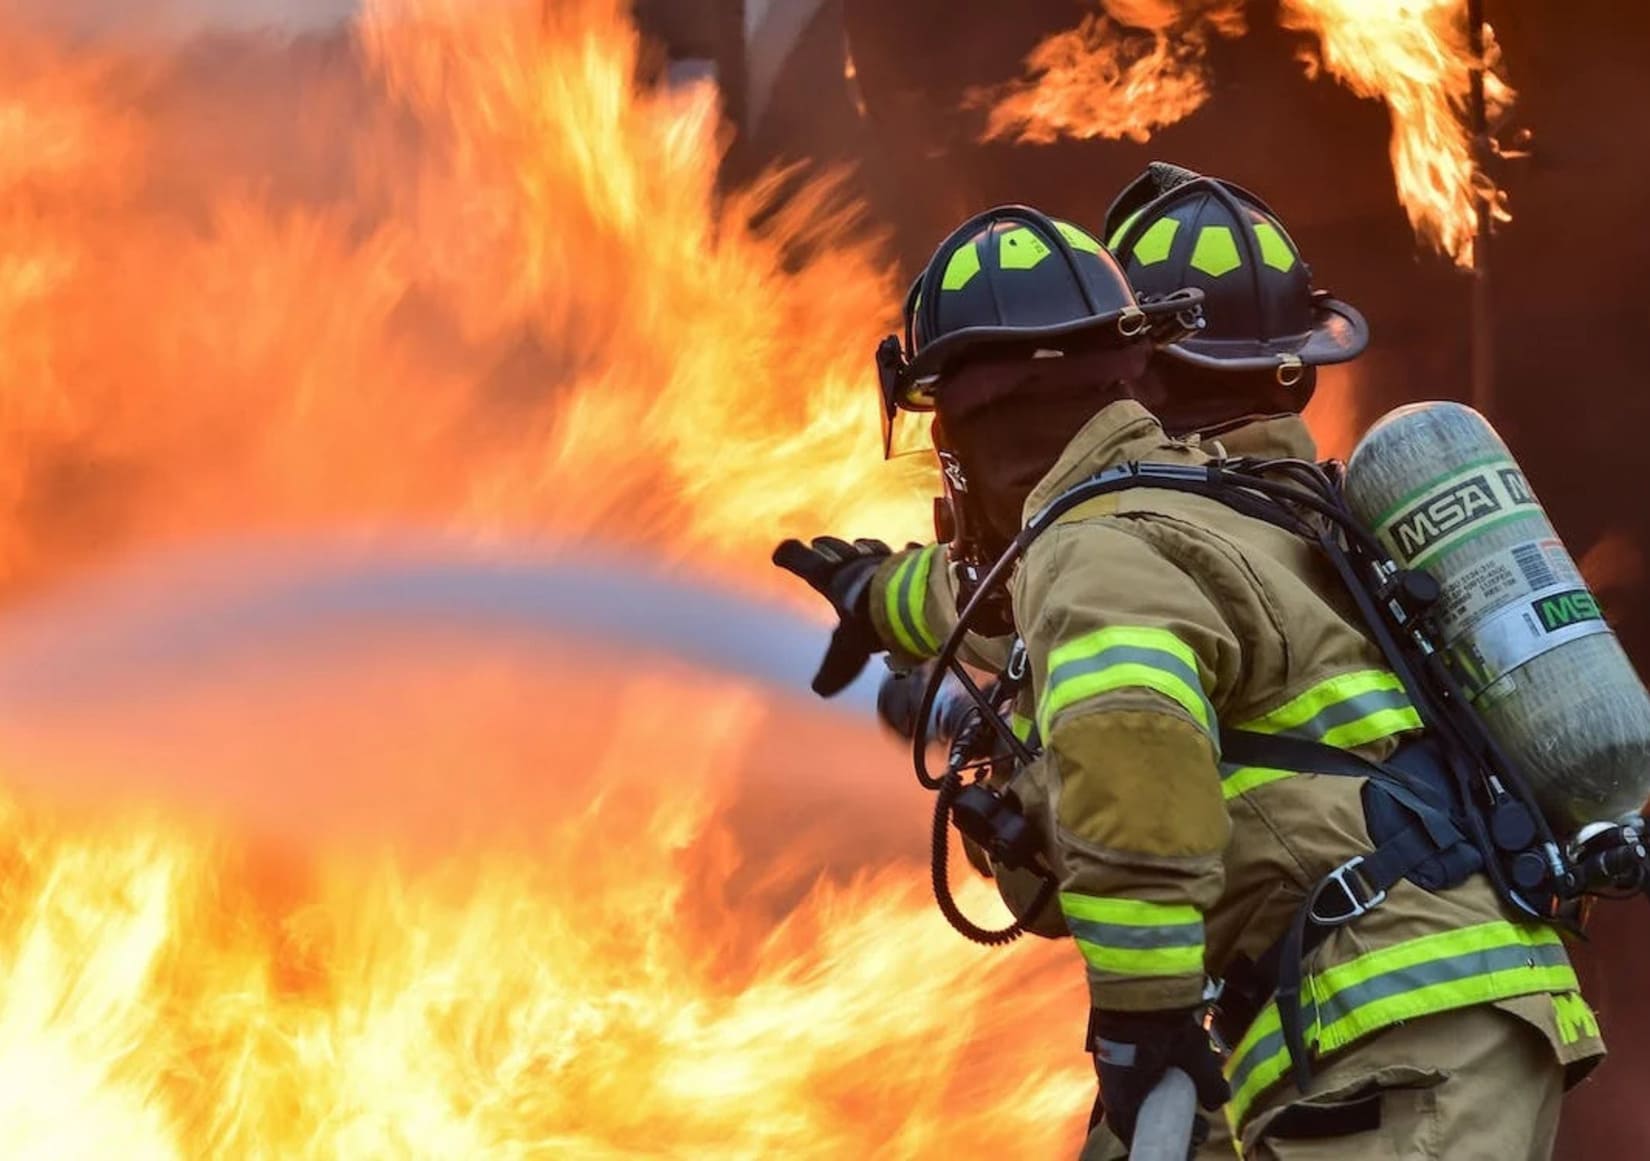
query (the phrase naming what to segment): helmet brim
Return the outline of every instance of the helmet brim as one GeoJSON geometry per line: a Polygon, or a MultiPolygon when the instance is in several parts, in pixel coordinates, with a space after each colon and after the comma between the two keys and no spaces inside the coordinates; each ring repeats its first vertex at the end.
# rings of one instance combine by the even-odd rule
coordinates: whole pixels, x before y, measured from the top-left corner
{"type": "Polygon", "coordinates": [[[1033,358],[1037,349],[1058,345],[1062,350],[1087,350],[1099,347],[1118,347],[1154,340],[1164,326],[1191,328],[1192,323],[1176,324],[1169,320],[1194,315],[1201,307],[1202,292],[1191,290],[1150,303],[1141,303],[1124,310],[1038,328],[1018,327],[971,327],[952,332],[927,345],[910,364],[904,377],[907,384],[899,405],[910,410],[930,410],[933,406],[932,387],[946,372],[962,360],[990,349],[1008,357],[1020,351],[1033,358]]]}
{"type": "Polygon", "coordinates": [[[1313,329],[1302,334],[1270,340],[1221,340],[1189,338],[1163,348],[1164,354],[1196,366],[1219,371],[1261,370],[1296,363],[1308,366],[1321,366],[1347,362],[1361,355],[1369,343],[1369,327],[1361,312],[1347,303],[1320,293],[1313,300],[1313,329]]]}

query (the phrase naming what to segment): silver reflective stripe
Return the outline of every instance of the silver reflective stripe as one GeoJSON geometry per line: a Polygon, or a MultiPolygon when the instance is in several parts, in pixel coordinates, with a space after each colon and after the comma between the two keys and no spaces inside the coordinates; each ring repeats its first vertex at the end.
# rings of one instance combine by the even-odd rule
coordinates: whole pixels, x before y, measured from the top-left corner
{"type": "MultiPolygon", "coordinates": [[[[1303,993],[1301,1008],[1309,1040],[1315,1028],[1328,1027],[1363,1007],[1400,994],[1498,972],[1538,968],[1563,967],[1569,962],[1562,944],[1530,944],[1518,943],[1460,953],[1395,969],[1344,988],[1318,1001],[1318,1020],[1312,1020],[1312,998],[1303,993]]],[[[1254,1069],[1287,1049],[1281,1029],[1258,1039],[1247,1051],[1240,1066],[1229,1076],[1233,1092],[1241,1090],[1254,1069]]]]}
{"type": "Polygon", "coordinates": [[[1399,968],[1344,988],[1322,1001],[1319,1007],[1319,1021],[1324,1026],[1331,1025],[1359,1008],[1396,995],[1468,977],[1528,968],[1563,966],[1569,962],[1562,944],[1546,945],[1520,945],[1493,947],[1399,968]]]}
{"type": "Polygon", "coordinates": [[[1411,703],[1404,689],[1390,690],[1374,690],[1359,694],[1328,706],[1303,723],[1279,732],[1288,735],[1320,741],[1337,727],[1361,720],[1376,713],[1387,710],[1401,710],[1409,707],[1411,703]]]}
{"type": "Polygon", "coordinates": [[[1201,947],[1204,942],[1204,926],[1202,922],[1165,926],[1135,926],[1112,924],[1073,918],[1068,915],[1065,921],[1073,937],[1107,948],[1146,949],[1201,947]]]}

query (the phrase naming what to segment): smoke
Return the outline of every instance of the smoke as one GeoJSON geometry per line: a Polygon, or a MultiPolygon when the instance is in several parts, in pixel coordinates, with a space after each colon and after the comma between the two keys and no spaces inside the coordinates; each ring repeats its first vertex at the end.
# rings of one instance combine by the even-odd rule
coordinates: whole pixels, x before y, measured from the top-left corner
{"type": "Polygon", "coordinates": [[[356,0],[76,0],[68,5],[51,0],[8,0],[0,9],[0,25],[31,28],[39,32],[83,38],[113,38],[151,42],[177,39],[204,32],[262,30],[292,33],[332,27],[349,20],[358,6],[356,0]]]}

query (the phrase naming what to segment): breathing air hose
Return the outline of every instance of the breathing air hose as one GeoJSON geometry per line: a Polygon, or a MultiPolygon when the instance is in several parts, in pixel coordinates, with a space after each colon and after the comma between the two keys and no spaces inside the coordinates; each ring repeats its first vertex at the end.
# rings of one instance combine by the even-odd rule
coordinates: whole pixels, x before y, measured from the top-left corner
{"type": "Polygon", "coordinates": [[[953,771],[941,776],[937,793],[932,832],[931,874],[936,902],[942,914],[957,932],[972,942],[985,946],[1003,946],[1025,935],[1028,922],[1043,911],[1054,895],[1057,880],[1046,874],[1037,893],[1025,915],[1016,915],[1009,926],[999,929],[982,928],[963,915],[950,889],[948,875],[950,821],[953,805],[965,786],[960,775],[953,771]]]}

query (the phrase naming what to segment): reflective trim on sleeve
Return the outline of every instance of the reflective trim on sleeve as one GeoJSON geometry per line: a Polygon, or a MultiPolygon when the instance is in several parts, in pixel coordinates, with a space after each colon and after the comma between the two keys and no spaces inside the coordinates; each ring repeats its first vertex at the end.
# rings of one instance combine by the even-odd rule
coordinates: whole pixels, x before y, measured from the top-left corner
{"type": "MultiPolygon", "coordinates": [[[[1306,739],[1342,749],[1351,749],[1422,728],[1422,722],[1410,702],[1399,678],[1388,670],[1366,670],[1338,675],[1315,685],[1277,709],[1237,727],[1244,730],[1306,739]]],[[[1221,764],[1223,795],[1228,800],[1266,784],[1293,776],[1299,771],[1221,764]]]]}
{"type": "MultiPolygon", "coordinates": [[[[1305,1036],[1316,1055],[1326,1055],[1401,1021],[1533,993],[1573,993],[1579,987],[1558,934],[1550,928],[1494,921],[1466,928],[1442,932],[1378,949],[1307,977],[1301,1000],[1305,1036]]],[[[1234,1095],[1227,1111],[1237,1126],[1259,1096],[1289,1073],[1290,1061],[1275,1000],[1262,1011],[1233,1052],[1225,1068],[1234,1095]]]]}
{"type": "Polygon", "coordinates": [[[926,623],[926,602],[933,561],[941,545],[933,544],[910,556],[897,566],[886,587],[884,597],[887,618],[900,648],[912,657],[925,658],[937,655],[940,646],[926,623]]]}
{"type": "Polygon", "coordinates": [[[1229,800],[1270,783],[1293,777],[1300,772],[1273,768],[1240,766],[1222,761],[1219,765],[1222,782],[1223,799],[1229,800]]]}
{"type": "Polygon", "coordinates": [[[1349,749],[1407,730],[1420,730],[1421,720],[1411,705],[1398,676],[1386,670],[1366,670],[1342,674],[1322,681],[1278,708],[1237,728],[1260,733],[1285,734],[1349,749]]]}
{"type": "Polygon", "coordinates": [[[1045,739],[1051,736],[1050,726],[1055,715],[1077,702],[1120,688],[1141,687],[1153,690],[1178,703],[1214,740],[1218,736],[1217,717],[1201,687],[1196,657],[1191,648],[1169,631],[1157,628],[1117,626],[1099,629],[1054,648],[1048,659],[1049,672],[1038,713],[1038,728],[1045,739]]]}
{"type": "Polygon", "coordinates": [[[1010,716],[1010,728],[1015,737],[1022,742],[1030,743],[1035,731],[1035,723],[1032,718],[1014,711],[1010,716]]]}
{"type": "Polygon", "coordinates": [[[1188,905],[1166,905],[1131,899],[1092,896],[1063,891],[1059,898],[1066,924],[1092,972],[1111,976],[1146,977],[1201,975],[1204,967],[1204,926],[1200,911],[1188,905]]]}

